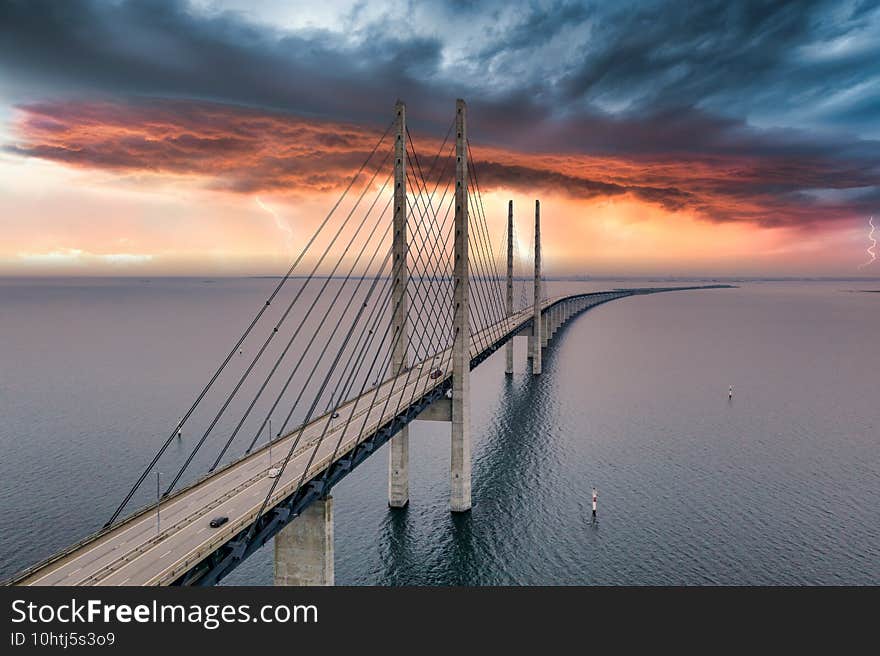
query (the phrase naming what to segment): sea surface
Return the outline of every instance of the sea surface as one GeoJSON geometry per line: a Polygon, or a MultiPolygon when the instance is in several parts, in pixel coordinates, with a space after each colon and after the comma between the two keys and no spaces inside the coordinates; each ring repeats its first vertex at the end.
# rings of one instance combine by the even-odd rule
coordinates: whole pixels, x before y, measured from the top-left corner
{"type": "MultiPolygon", "coordinates": [[[[736,288],[633,296],[591,309],[561,329],[546,350],[542,376],[528,374],[524,338],[516,339],[515,374],[505,377],[503,349],[472,372],[473,511],[458,516],[448,513],[449,425],[416,421],[411,427],[411,502],[406,510],[390,510],[386,504],[387,446],[334,487],[336,583],[361,585],[880,584],[880,292],[880,282],[741,281],[736,288]],[[598,522],[590,523],[591,487],[599,488],[598,522]]],[[[263,278],[213,279],[0,279],[0,579],[95,531],[105,522],[277,281],[263,278]]],[[[270,544],[232,572],[225,584],[272,584],[272,552],[270,544]]],[[[671,284],[630,281],[549,282],[549,294],[671,284]]],[[[160,466],[169,472],[184,459],[201,433],[187,429],[160,466]]],[[[150,478],[129,511],[154,499],[156,483],[150,478]]]]}

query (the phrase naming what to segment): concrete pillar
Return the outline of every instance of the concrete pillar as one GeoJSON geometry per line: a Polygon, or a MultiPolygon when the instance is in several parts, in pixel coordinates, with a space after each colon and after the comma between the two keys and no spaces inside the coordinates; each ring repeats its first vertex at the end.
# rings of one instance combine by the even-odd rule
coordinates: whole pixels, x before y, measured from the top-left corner
{"type": "MultiPolygon", "coordinates": [[[[513,201],[509,199],[508,212],[508,224],[507,263],[506,309],[508,318],[513,314],[513,252],[514,248],[513,239],[513,201]]],[[[513,374],[513,365],[514,347],[513,338],[509,338],[505,347],[506,353],[506,363],[505,374],[513,374]]]]}
{"type": "Polygon", "coordinates": [[[333,508],[333,499],[329,496],[325,499],[319,499],[306,508],[303,513],[292,521],[274,537],[274,586],[334,586],[333,508]]]}
{"type": "Polygon", "coordinates": [[[533,330],[530,344],[532,355],[532,373],[536,375],[541,374],[542,370],[541,348],[542,344],[541,291],[541,261],[540,238],[540,200],[535,200],[535,222],[534,287],[533,330]]]}
{"type": "Polygon", "coordinates": [[[550,312],[549,308],[542,313],[541,340],[540,339],[542,348],[544,348],[548,345],[549,341],[550,331],[550,324],[549,320],[550,312]]]}
{"type": "Polygon", "coordinates": [[[460,98],[456,103],[456,174],[454,240],[454,308],[453,325],[454,331],[452,373],[451,496],[449,509],[453,512],[463,512],[471,509],[471,446],[470,423],[470,373],[469,282],[467,163],[466,104],[460,98]]]}
{"type": "MultiPolygon", "coordinates": [[[[392,255],[393,259],[392,316],[392,333],[394,341],[392,356],[392,371],[396,374],[407,367],[408,327],[407,323],[408,303],[406,290],[408,282],[408,263],[406,165],[406,110],[404,102],[398,101],[395,106],[396,118],[396,132],[394,174],[395,178],[392,255]]],[[[407,506],[409,498],[408,472],[409,458],[409,426],[400,430],[391,440],[389,452],[388,481],[388,502],[390,507],[399,508],[407,506]]]]}

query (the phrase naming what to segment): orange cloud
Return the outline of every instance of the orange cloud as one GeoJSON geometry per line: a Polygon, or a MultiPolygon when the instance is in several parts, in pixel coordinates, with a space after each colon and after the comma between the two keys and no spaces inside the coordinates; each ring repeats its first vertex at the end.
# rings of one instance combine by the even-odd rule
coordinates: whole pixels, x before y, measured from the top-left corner
{"type": "MultiPolygon", "coordinates": [[[[353,125],[204,102],[177,100],[150,100],[133,103],[87,102],[40,103],[23,106],[13,129],[18,142],[5,148],[10,153],[58,162],[75,167],[191,179],[210,189],[246,194],[265,193],[293,196],[340,190],[367,157],[380,135],[376,130],[353,125]]],[[[772,227],[814,227],[850,219],[864,211],[859,199],[824,194],[828,190],[870,188],[880,185],[877,172],[863,171],[852,165],[819,157],[665,154],[613,156],[519,152],[495,146],[473,146],[480,185],[487,191],[503,188],[538,194],[547,191],[583,201],[624,198],[714,222],[747,222],[772,227]]],[[[440,146],[440,139],[416,137],[424,168],[440,146]]]]}

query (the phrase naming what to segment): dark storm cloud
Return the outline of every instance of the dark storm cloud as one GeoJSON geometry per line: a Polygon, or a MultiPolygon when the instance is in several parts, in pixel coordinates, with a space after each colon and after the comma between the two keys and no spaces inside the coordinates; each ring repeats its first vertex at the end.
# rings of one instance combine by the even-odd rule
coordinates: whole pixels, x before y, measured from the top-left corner
{"type": "Polygon", "coordinates": [[[667,3],[648,3],[635,7],[619,7],[609,12],[601,26],[614,25],[614,30],[590,30],[589,39],[596,54],[588,58],[565,78],[562,86],[567,98],[579,98],[588,93],[606,93],[659,107],[695,104],[725,89],[741,89],[752,86],[780,67],[780,62],[808,39],[815,10],[827,4],[827,0],[812,0],[753,2],[731,2],[727,0],[703,0],[677,6],[677,12],[667,3]]]}
{"type": "MultiPolygon", "coordinates": [[[[818,20],[836,4],[817,0],[790,2],[613,3],[609,4],[559,3],[547,8],[510,9],[514,24],[501,26],[492,18],[503,9],[482,3],[446,12],[485,25],[485,31],[459,75],[442,67],[442,49],[463,47],[453,32],[444,43],[439,36],[419,36],[417,30],[389,30],[387,20],[363,26],[356,43],[338,33],[319,30],[282,32],[247,22],[235,13],[201,15],[179,0],[66,0],[6,0],[0,3],[0,72],[27,85],[39,80],[50,92],[88,90],[163,96],[183,96],[260,106],[339,119],[379,121],[397,96],[408,99],[413,108],[411,114],[440,124],[457,94],[470,98],[475,122],[492,139],[522,141],[526,147],[541,134],[548,150],[571,145],[566,125],[574,129],[577,147],[639,149],[632,139],[607,143],[599,135],[623,115],[626,133],[630,124],[715,105],[768,105],[781,98],[832,91],[836,84],[852,84],[854,77],[880,73],[880,47],[808,67],[796,65],[796,48],[845,34],[868,21],[866,5],[854,5],[836,29],[818,20]],[[548,59],[553,75],[540,75],[523,64],[523,58],[548,59]],[[574,55],[557,63],[543,48],[565,46],[574,55]],[[622,106],[609,115],[607,106],[622,106]]],[[[858,116],[870,113],[880,95],[876,93],[849,111],[858,116]]],[[[721,121],[701,126],[724,132],[730,125],[721,121]]],[[[652,146],[663,139],[663,131],[653,131],[652,146]]],[[[681,148],[687,139],[668,140],[669,145],[681,148]]],[[[736,123],[743,117],[726,115],[736,123]]]]}
{"type": "Polygon", "coordinates": [[[303,114],[376,120],[387,115],[395,92],[413,96],[426,93],[410,74],[435,67],[440,43],[427,39],[373,41],[358,48],[350,48],[339,35],[318,30],[302,34],[279,33],[247,23],[234,14],[198,17],[183,3],[172,0],[125,0],[121,2],[32,0],[0,2],[0,72],[22,83],[41,82],[47,92],[103,91],[108,93],[193,97],[289,110],[303,114]]]}
{"type": "Polygon", "coordinates": [[[695,200],[692,195],[685,191],[670,187],[650,187],[631,184],[622,184],[606,182],[541,168],[499,163],[492,161],[482,161],[476,157],[476,163],[480,173],[479,183],[489,187],[510,186],[524,190],[535,190],[548,189],[556,191],[563,190],[570,195],[577,198],[593,198],[631,194],[646,201],[659,204],[672,212],[694,204],[695,200]]]}
{"type": "MultiPolygon", "coordinates": [[[[828,0],[602,3],[568,2],[537,4],[439,2],[426,5],[437,17],[437,28],[392,19],[390,11],[374,22],[358,24],[353,35],[319,29],[284,31],[247,21],[236,13],[203,13],[178,0],[0,0],[0,74],[27,99],[100,94],[209,100],[375,126],[384,125],[395,97],[407,99],[412,127],[438,135],[445,131],[455,96],[469,97],[472,140],[520,151],[615,156],[647,163],[673,158],[727,158],[737,162],[761,159],[768,171],[798,171],[797,176],[738,179],[734,163],[727,181],[713,181],[713,191],[790,203],[813,203],[809,189],[877,188],[880,177],[877,118],[880,107],[880,12],[875,3],[828,0]]],[[[648,185],[623,185],[631,193],[671,208],[691,202],[694,188],[658,181],[648,185]]],[[[558,172],[533,169],[531,178],[591,198],[604,182],[558,179],[558,172]]],[[[524,171],[507,165],[484,175],[499,184],[515,184],[524,171]]],[[[716,219],[734,220],[737,213],[714,209],[716,219]]],[[[237,147],[232,141],[203,144],[208,148],[237,147]]],[[[54,158],[83,156],[54,151],[54,158]]],[[[613,182],[604,192],[617,193],[613,182]]]]}

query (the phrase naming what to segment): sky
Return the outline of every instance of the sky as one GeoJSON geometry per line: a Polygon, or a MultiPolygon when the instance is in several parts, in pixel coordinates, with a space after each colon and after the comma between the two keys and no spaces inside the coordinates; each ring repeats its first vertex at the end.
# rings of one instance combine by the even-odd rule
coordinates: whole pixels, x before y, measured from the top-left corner
{"type": "Polygon", "coordinates": [[[194,0],[0,0],[0,275],[256,275],[282,273],[326,213],[390,120],[398,97],[406,102],[409,127],[419,151],[427,153],[442,139],[459,97],[468,102],[468,127],[492,241],[503,241],[508,198],[514,200],[519,234],[530,230],[534,200],[541,198],[545,274],[554,275],[638,276],[880,276],[880,261],[871,262],[871,223],[880,227],[880,3],[847,1],[555,2],[384,1],[194,0]]]}

